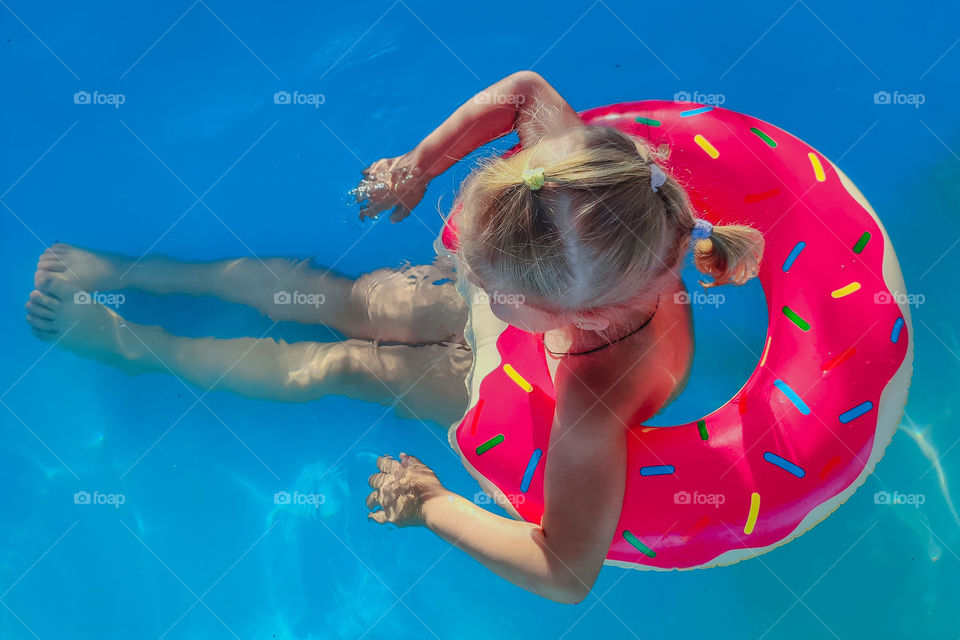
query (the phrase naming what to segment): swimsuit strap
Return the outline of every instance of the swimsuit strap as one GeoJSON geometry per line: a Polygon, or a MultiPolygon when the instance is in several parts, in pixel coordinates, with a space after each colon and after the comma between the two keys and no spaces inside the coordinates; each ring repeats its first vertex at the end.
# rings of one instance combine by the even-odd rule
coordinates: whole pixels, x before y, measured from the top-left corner
{"type": "Polygon", "coordinates": [[[658,296],[656,305],[654,310],[651,314],[640,326],[624,335],[611,341],[597,347],[588,350],[575,352],[557,353],[552,351],[543,344],[547,352],[554,356],[577,356],[591,354],[599,351],[624,340],[634,335],[646,327],[654,318],[659,307],[661,296],[658,296]]]}

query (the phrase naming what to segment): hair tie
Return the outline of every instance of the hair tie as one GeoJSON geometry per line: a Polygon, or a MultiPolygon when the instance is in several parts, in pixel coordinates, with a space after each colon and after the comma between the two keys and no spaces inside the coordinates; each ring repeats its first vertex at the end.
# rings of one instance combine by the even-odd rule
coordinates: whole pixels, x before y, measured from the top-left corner
{"type": "Polygon", "coordinates": [[[545,184],[544,167],[538,167],[533,169],[525,169],[522,174],[522,180],[525,185],[529,187],[531,191],[537,191],[545,184]]]}
{"type": "Polygon", "coordinates": [[[657,193],[660,187],[666,182],[667,178],[666,174],[660,166],[655,162],[650,162],[648,165],[651,172],[650,181],[651,187],[654,193],[657,193]]]}
{"type": "Polygon", "coordinates": [[[698,218],[695,220],[694,227],[691,234],[691,240],[696,241],[709,238],[712,234],[713,228],[713,224],[704,219],[698,218]]]}

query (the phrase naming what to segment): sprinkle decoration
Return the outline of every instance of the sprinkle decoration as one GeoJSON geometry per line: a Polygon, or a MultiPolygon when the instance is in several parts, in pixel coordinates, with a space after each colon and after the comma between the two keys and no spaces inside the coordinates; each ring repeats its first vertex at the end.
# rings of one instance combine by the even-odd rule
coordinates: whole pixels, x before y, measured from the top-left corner
{"type": "Polygon", "coordinates": [[[529,488],[532,478],[543,453],[542,449],[539,448],[534,451],[529,460],[521,482],[521,492],[526,493],[529,488]]]}
{"type": "Polygon", "coordinates": [[[633,533],[628,530],[624,530],[622,534],[624,539],[635,548],[645,555],[651,558],[655,558],[656,554],[653,550],[641,542],[633,533]]]}
{"type": "Polygon", "coordinates": [[[702,134],[697,134],[694,138],[695,143],[699,145],[712,159],[717,159],[719,156],[719,152],[702,134]]]}
{"type": "Polygon", "coordinates": [[[710,438],[705,424],[705,419],[700,419],[697,424],[701,440],[706,441],[710,438]]]}
{"type": "Polygon", "coordinates": [[[500,444],[504,441],[505,438],[503,434],[499,434],[497,435],[478,446],[476,450],[477,455],[481,455],[500,444]]]}
{"type": "Polygon", "coordinates": [[[470,432],[469,430],[470,435],[475,435],[479,417],[481,411],[485,400],[484,398],[480,398],[475,406],[471,423],[470,432]]]}
{"type": "Polygon", "coordinates": [[[783,272],[788,272],[801,252],[806,247],[806,243],[800,240],[794,247],[783,264],[782,268],[783,272]]]}
{"type": "Polygon", "coordinates": [[[710,106],[703,106],[703,107],[687,110],[680,112],[679,116],[683,118],[694,116],[712,111],[716,107],[710,106]]]}
{"type": "Polygon", "coordinates": [[[812,412],[809,407],[789,385],[781,380],[777,379],[774,383],[775,387],[781,391],[786,396],[802,415],[808,415],[812,412]]]}
{"type": "Polygon", "coordinates": [[[808,156],[812,165],[817,182],[824,182],[826,179],[824,170],[819,158],[815,154],[811,152],[808,156]]]}
{"type": "Polygon", "coordinates": [[[855,347],[849,347],[840,354],[826,363],[822,367],[822,371],[827,372],[835,368],[857,353],[855,347]]]}
{"type": "Polygon", "coordinates": [[[676,468],[672,465],[653,465],[640,468],[640,476],[652,476],[673,474],[676,468]]]}
{"type": "Polygon", "coordinates": [[[764,460],[786,471],[799,478],[802,478],[806,475],[804,469],[780,456],[768,451],[763,454],[764,460]]]}
{"type": "Polygon", "coordinates": [[[762,140],[771,148],[776,148],[777,144],[772,138],[765,133],[759,129],[755,127],[751,127],[750,131],[756,135],[762,140]]]}
{"type": "Polygon", "coordinates": [[[507,376],[527,393],[531,393],[533,389],[532,385],[517,372],[511,364],[503,364],[503,369],[507,376]]]}
{"type": "Polygon", "coordinates": [[[758,518],[760,503],[760,494],[754,491],[751,495],[751,501],[750,508],[747,520],[743,530],[746,535],[750,535],[754,529],[758,518]]]}
{"type": "Polygon", "coordinates": [[[636,117],[635,121],[640,124],[643,124],[654,127],[658,127],[662,125],[661,121],[655,119],[643,117],[636,117]]]}
{"type": "Polygon", "coordinates": [[[786,317],[792,321],[799,328],[804,331],[808,331],[811,325],[788,306],[784,306],[782,310],[786,317]]]}
{"type": "Polygon", "coordinates": [[[897,343],[899,339],[902,330],[904,326],[904,322],[903,318],[897,318],[897,319],[891,332],[890,339],[892,343],[897,343]]]}
{"type": "Polygon", "coordinates": [[[845,297],[859,290],[861,286],[859,282],[852,282],[852,283],[831,292],[831,296],[836,299],[845,297]]]}
{"type": "Polygon", "coordinates": [[[873,408],[873,403],[869,401],[866,401],[843,413],[839,417],[839,421],[844,424],[846,424],[863,415],[873,408]]]}
{"type": "Polygon", "coordinates": [[[769,190],[757,193],[744,195],[744,203],[754,203],[763,201],[774,197],[780,193],[780,188],[775,188],[769,190]]]}

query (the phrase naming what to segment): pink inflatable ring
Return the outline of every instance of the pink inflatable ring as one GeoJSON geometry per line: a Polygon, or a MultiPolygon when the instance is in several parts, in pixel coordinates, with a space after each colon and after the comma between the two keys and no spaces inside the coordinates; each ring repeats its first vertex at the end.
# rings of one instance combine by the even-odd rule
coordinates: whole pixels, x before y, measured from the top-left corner
{"type": "MultiPolygon", "coordinates": [[[[722,108],[666,101],[642,101],[592,109],[581,114],[586,124],[611,126],[671,150],[665,166],[687,189],[698,215],[716,224],[746,222],[765,234],[766,250],[759,276],[768,304],[768,334],[759,364],[740,391],[724,405],[695,422],[671,427],[629,426],[627,479],[621,516],[605,563],[639,569],[692,569],[731,564],[769,551],[808,531],[852,495],[874,469],[894,433],[906,401],[912,366],[912,330],[901,272],[889,238],[873,210],[850,180],[821,154],[791,134],[760,120],[722,108]]],[[[469,382],[470,406],[463,419],[449,430],[449,440],[481,487],[514,516],[538,524],[544,511],[543,476],[556,396],[541,339],[495,319],[486,304],[474,303],[466,333],[476,356],[469,382]]],[[[455,248],[456,232],[452,219],[443,230],[441,251],[455,248]]],[[[461,278],[461,292],[471,296],[470,284],[461,278]]]]}

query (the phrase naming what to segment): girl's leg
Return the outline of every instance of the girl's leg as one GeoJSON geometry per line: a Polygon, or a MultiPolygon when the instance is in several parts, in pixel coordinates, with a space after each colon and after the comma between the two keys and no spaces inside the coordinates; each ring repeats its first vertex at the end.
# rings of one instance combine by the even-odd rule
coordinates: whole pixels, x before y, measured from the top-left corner
{"type": "Polygon", "coordinates": [[[399,270],[383,269],[367,274],[356,280],[312,265],[309,260],[240,258],[203,263],[184,262],[161,256],[149,256],[138,261],[121,255],[94,252],[63,244],[55,244],[39,258],[38,272],[56,273],[85,291],[111,291],[121,289],[138,289],[160,295],[178,294],[214,296],[224,300],[253,307],[274,320],[327,325],[349,337],[415,344],[448,341],[463,341],[462,332],[466,317],[465,305],[454,287],[452,266],[437,263],[399,270]]]}
{"type": "Polygon", "coordinates": [[[206,390],[225,389],[245,396],[288,402],[310,401],[331,393],[396,407],[402,415],[449,424],[462,416],[467,402],[464,381],[473,359],[469,349],[461,345],[384,346],[358,339],[332,343],[287,343],[270,339],[193,339],[172,335],[161,328],[130,323],[110,309],[98,304],[76,304],[72,295],[78,290],[58,274],[50,274],[40,282],[27,303],[28,320],[37,336],[86,357],[108,363],[132,374],[166,371],[206,390]]]}

